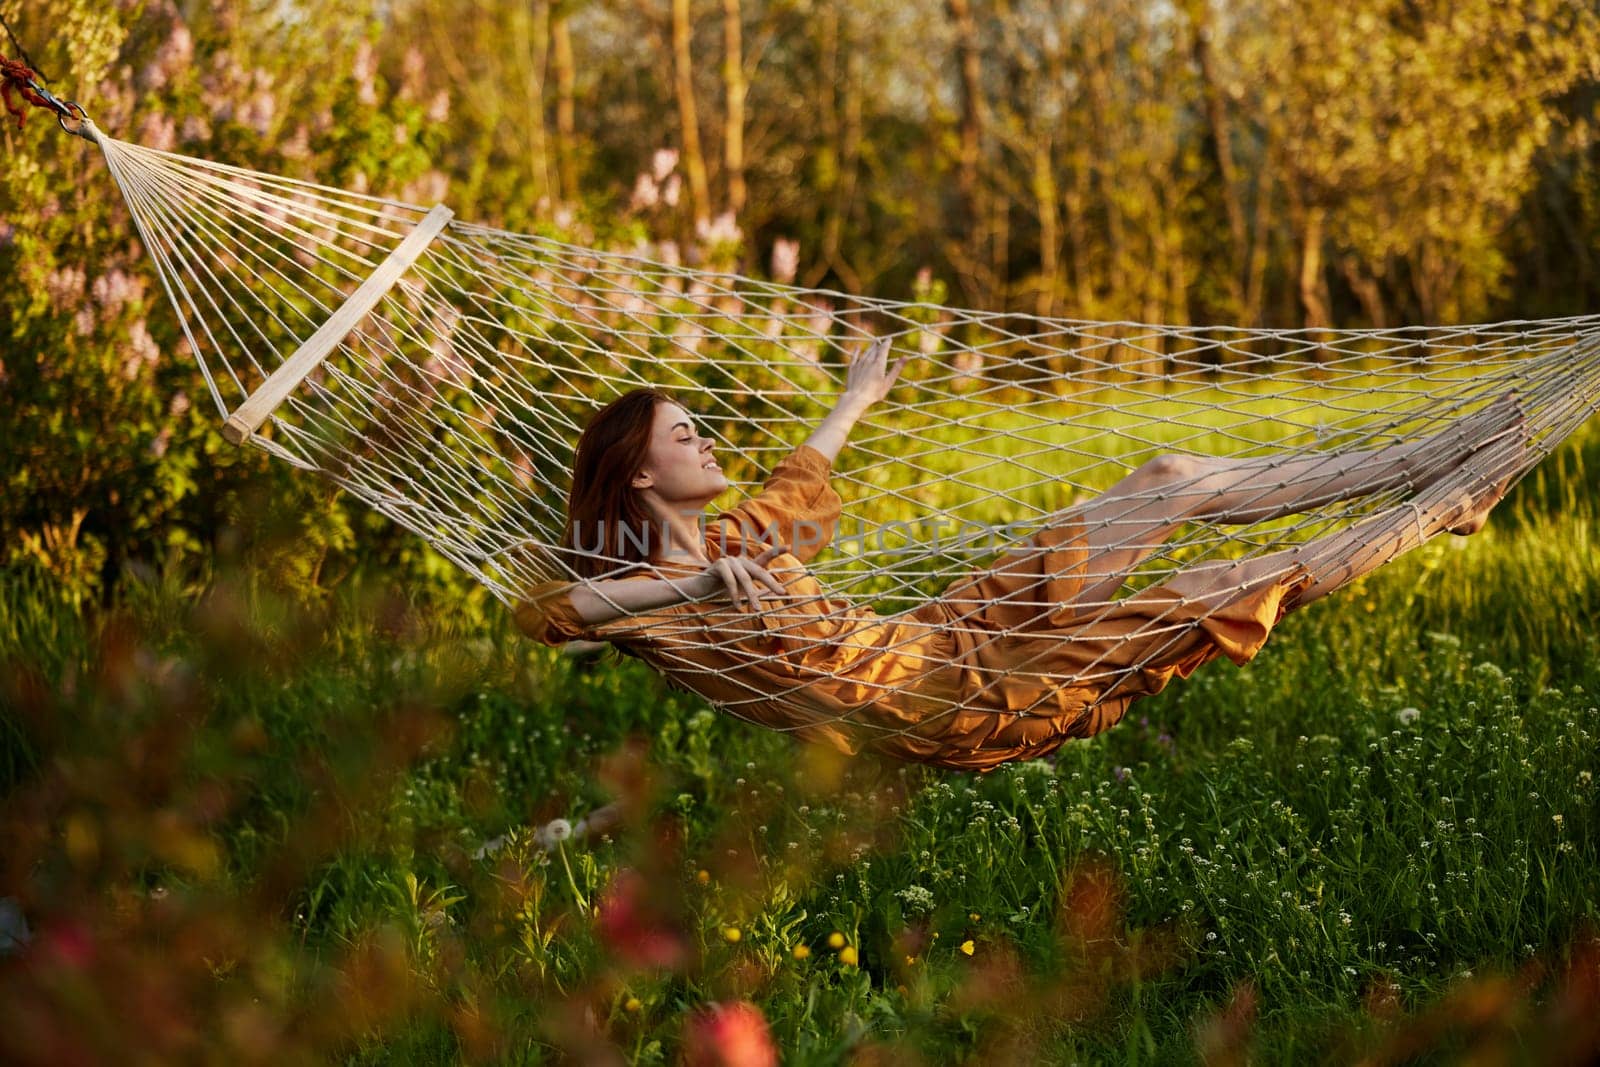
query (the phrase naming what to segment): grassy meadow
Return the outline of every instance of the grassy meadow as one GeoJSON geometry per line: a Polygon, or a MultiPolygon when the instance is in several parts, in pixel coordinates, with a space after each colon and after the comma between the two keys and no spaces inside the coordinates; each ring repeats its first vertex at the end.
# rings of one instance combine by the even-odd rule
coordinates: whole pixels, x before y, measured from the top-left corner
{"type": "Polygon", "coordinates": [[[96,1062],[135,1050],[150,1061],[331,1062],[362,1064],[605,1062],[761,1063],[769,1041],[788,1063],[1570,1062],[1600,1045],[1600,755],[1600,428],[1592,424],[1522,483],[1479,537],[1438,540],[1329,601],[1289,618],[1246,670],[1221,661],[1136,708],[1108,734],[982,777],[832,755],[716,714],[627,658],[575,658],[523,641],[493,605],[428,602],[358,574],[328,603],[287,599],[245,558],[222,558],[207,573],[129,572],[108,610],[78,611],[21,571],[0,580],[0,896],[13,895],[32,937],[0,959],[0,1057],[10,1062],[96,1062]],[[560,839],[546,824],[606,808],[621,816],[606,832],[560,839]]]}

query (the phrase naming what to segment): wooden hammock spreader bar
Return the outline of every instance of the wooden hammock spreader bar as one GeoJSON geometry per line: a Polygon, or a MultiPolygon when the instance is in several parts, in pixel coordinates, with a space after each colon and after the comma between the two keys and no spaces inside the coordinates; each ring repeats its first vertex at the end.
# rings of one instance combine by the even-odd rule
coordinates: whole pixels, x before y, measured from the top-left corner
{"type": "Polygon", "coordinates": [[[222,430],[223,436],[234,445],[242,445],[304,379],[374,307],[425,250],[454,215],[443,203],[435,206],[372,273],[297,350],[290,355],[227,419],[222,430]]]}

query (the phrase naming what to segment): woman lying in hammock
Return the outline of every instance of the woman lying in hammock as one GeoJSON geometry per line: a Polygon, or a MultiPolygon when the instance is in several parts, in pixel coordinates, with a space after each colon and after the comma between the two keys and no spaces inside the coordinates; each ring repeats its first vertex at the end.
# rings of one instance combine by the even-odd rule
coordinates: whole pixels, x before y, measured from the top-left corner
{"type": "Polygon", "coordinates": [[[515,616],[527,635],[553,645],[576,638],[614,642],[734,715],[855,753],[865,744],[892,757],[975,771],[1052,752],[1069,738],[1092,736],[1121,720],[1129,704],[1222,654],[1242,665],[1254,656],[1287,610],[1308,604],[1442,531],[1474,533],[1504,493],[1525,444],[1520,407],[1508,397],[1428,438],[1365,451],[1255,460],[1166,454],[1144,464],[1098,497],[1053,517],[1018,549],[954,583],[942,597],[892,617],[828,595],[803,565],[824,548],[840,516],[841,500],[828,483],[831,465],[859,416],[886,395],[904,363],[886,369],[887,346],[880,342],[852,361],[838,404],[805,442],[776,465],[761,490],[704,528],[704,508],[728,487],[711,447],[684,409],[655,390],[634,390],[596,413],[579,440],[564,541],[584,582],[552,581],[533,588],[515,616]],[[1113,599],[1129,574],[1189,520],[1250,524],[1377,491],[1409,485],[1417,490],[1409,503],[1299,546],[1253,558],[1193,564],[1134,595],[1113,599]],[[618,559],[634,565],[626,577],[600,578],[618,559]],[[1467,460],[1478,474],[1460,485],[1467,460]]]}

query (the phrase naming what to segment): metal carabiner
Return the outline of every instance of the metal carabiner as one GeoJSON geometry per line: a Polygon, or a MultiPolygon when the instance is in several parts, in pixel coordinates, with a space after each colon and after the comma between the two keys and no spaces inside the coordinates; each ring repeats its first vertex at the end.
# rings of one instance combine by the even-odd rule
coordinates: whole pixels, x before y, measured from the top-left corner
{"type": "Polygon", "coordinates": [[[63,131],[83,138],[93,143],[94,139],[85,131],[89,122],[88,117],[84,109],[74,101],[63,101],[64,110],[58,114],[58,124],[63,131]],[[66,121],[69,117],[78,123],[75,128],[66,126],[66,121]],[[75,110],[77,114],[71,114],[75,110]]]}

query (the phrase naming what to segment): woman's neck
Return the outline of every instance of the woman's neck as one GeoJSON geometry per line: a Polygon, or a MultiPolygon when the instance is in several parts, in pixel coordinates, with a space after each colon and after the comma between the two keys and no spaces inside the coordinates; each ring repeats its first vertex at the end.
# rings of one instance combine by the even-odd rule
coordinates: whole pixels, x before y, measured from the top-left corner
{"type": "Polygon", "coordinates": [[[663,542],[652,555],[653,560],[702,567],[709,564],[710,560],[705,553],[702,530],[699,521],[700,516],[685,513],[661,517],[658,512],[658,528],[664,535],[663,542]]]}

